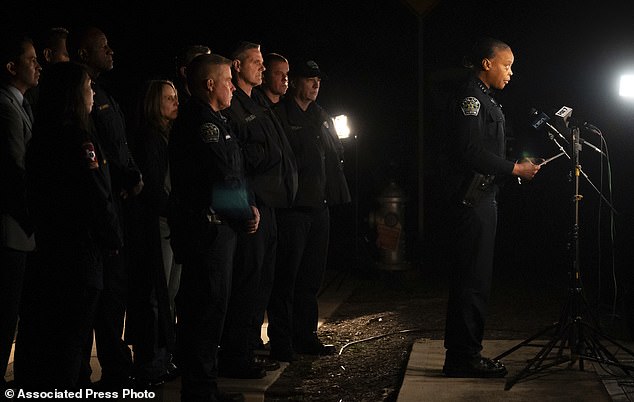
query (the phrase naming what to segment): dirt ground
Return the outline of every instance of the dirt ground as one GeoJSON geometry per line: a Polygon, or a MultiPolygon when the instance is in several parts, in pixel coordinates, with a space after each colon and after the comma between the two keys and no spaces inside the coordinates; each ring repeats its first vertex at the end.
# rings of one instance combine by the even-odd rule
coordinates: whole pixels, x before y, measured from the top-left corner
{"type": "MultiPolygon", "coordinates": [[[[315,358],[303,356],[286,369],[276,383],[267,390],[265,400],[269,402],[288,401],[350,401],[359,402],[396,401],[413,341],[420,338],[443,339],[447,294],[447,280],[443,270],[416,267],[408,271],[390,272],[369,269],[362,272],[340,272],[338,280],[356,281],[356,289],[320,329],[319,336],[324,342],[336,345],[340,353],[334,356],[315,358]]],[[[486,328],[485,339],[525,339],[559,319],[561,309],[567,298],[568,288],[566,283],[544,275],[531,275],[530,279],[517,274],[507,275],[498,273],[494,282],[486,328]]],[[[609,320],[608,325],[613,336],[618,337],[624,333],[622,321],[609,320]]]]}

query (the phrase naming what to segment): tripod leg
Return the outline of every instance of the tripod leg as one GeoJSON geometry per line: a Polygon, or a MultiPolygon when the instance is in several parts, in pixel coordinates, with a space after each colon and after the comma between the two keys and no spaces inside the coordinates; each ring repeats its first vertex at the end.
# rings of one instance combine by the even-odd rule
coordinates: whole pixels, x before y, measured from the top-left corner
{"type": "Polygon", "coordinates": [[[493,360],[499,360],[509,355],[522,347],[527,346],[531,346],[531,342],[552,330],[556,328],[560,324],[556,323],[543,329],[537,333],[516,345],[510,349],[493,358],[493,360]]]}
{"type": "Polygon", "coordinates": [[[590,334],[589,338],[585,340],[587,345],[586,350],[592,352],[589,356],[586,352],[586,358],[596,361],[602,364],[608,364],[618,366],[628,374],[632,371],[634,371],[634,366],[620,363],[616,356],[601,343],[599,338],[603,338],[619,349],[630,355],[630,357],[634,359],[634,352],[615,340],[608,336],[599,332],[597,329],[592,327],[585,323],[581,324],[588,329],[590,334]]]}
{"type": "Polygon", "coordinates": [[[550,367],[555,366],[570,360],[568,357],[563,356],[563,351],[566,347],[566,344],[568,340],[564,335],[566,334],[569,325],[564,325],[560,330],[556,331],[556,335],[549,342],[545,344],[535,357],[529,360],[528,364],[519,372],[514,376],[508,379],[505,385],[505,390],[509,390],[512,386],[522,379],[550,367]],[[546,364],[544,362],[559,343],[558,350],[553,362],[546,364]]]}

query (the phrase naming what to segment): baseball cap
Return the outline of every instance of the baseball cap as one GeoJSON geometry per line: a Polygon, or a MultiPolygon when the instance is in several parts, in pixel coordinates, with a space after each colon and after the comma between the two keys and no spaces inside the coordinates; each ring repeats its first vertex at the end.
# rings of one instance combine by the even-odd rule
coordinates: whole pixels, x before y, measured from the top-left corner
{"type": "Polygon", "coordinates": [[[290,64],[290,68],[289,75],[292,77],[300,77],[307,78],[318,77],[324,79],[327,77],[321,70],[318,65],[314,60],[310,59],[303,59],[298,61],[292,62],[290,64]]]}

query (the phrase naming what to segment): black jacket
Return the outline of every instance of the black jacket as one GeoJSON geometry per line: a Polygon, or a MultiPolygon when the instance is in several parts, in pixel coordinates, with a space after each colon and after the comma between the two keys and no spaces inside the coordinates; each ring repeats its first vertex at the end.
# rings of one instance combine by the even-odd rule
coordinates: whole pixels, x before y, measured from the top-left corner
{"type": "Polygon", "coordinates": [[[109,172],[109,164],[93,136],[76,126],[48,127],[45,132],[35,133],[26,154],[27,185],[28,203],[34,222],[38,251],[48,258],[59,262],[60,275],[69,268],[82,270],[77,272],[66,272],[69,277],[96,288],[102,288],[102,263],[104,253],[121,248],[122,234],[114,204],[109,172]]]}
{"type": "Polygon", "coordinates": [[[306,111],[302,111],[292,97],[286,97],[276,105],[275,110],[281,121],[296,158],[298,169],[298,190],[295,199],[294,206],[305,207],[315,207],[340,204],[350,202],[351,198],[343,170],[343,147],[334,129],[334,124],[327,112],[313,101],[306,111]]]}
{"type": "Polygon", "coordinates": [[[94,105],[91,114],[96,130],[96,135],[105,155],[110,162],[110,168],[112,176],[113,187],[117,192],[122,189],[129,190],[136,186],[141,177],[140,172],[131,154],[127,143],[125,117],[119,105],[105,90],[99,83],[93,82],[94,98],[94,105]]]}
{"type": "Polygon", "coordinates": [[[127,245],[130,251],[129,283],[136,290],[128,295],[128,303],[126,315],[126,323],[125,340],[132,345],[147,341],[144,337],[153,332],[147,329],[155,324],[154,319],[146,314],[148,304],[153,298],[157,301],[158,315],[158,345],[168,345],[170,350],[174,346],[173,331],[163,257],[160,226],[160,216],[166,217],[168,213],[169,192],[165,185],[168,171],[168,142],[165,133],[154,127],[145,127],[136,134],[135,154],[136,160],[144,178],[144,187],[142,192],[131,200],[129,207],[132,213],[127,216],[126,223],[129,229],[129,235],[127,245]]]}
{"type": "Polygon", "coordinates": [[[225,117],[219,112],[214,112],[209,105],[193,96],[180,110],[171,134],[168,148],[171,179],[173,196],[181,207],[198,216],[212,211],[225,221],[244,221],[252,218],[250,205],[254,205],[252,196],[247,190],[242,155],[238,143],[225,117]]]}
{"type": "Polygon", "coordinates": [[[270,109],[260,105],[238,87],[234,93],[230,108],[226,111],[228,118],[242,148],[246,166],[246,173],[248,182],[255,195],[258,202],[270,207],[290,207],[297,191],[297,168],[294,154],[278,118],[270,109]]]}

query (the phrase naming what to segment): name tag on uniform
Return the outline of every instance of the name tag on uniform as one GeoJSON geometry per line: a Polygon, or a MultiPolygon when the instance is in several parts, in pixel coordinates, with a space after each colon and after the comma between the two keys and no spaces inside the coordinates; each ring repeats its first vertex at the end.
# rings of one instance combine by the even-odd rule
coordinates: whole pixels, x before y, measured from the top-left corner
{"type": "Polygon", "coordinates": [[[254,120],[255,118],[256,120],[256,116],[252,114],[248,116],[244,119],[246,121],[244,122],[249,122],[254,120]]]}

